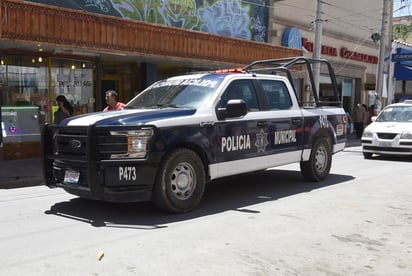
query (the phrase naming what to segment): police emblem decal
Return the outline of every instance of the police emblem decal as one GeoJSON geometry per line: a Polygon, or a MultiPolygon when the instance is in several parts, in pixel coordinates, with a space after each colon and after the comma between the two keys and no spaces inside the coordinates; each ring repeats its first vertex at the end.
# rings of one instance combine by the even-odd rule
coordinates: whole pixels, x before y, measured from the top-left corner
{"type": "Polygon", "coordinates": [[[258,133],[256,133],[256,140],[255,145],[257,148],[257,152],[265,152],[265,149],[266,147],[269,143],[267,137],[268,134],[266,133],[261,129],[262,130],[258,133]]]}

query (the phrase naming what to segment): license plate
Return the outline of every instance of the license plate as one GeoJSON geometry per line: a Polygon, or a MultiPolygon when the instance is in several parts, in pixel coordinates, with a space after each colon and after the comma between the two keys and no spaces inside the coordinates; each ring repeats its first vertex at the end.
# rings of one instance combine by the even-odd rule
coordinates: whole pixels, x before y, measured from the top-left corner
{"type": "Polygon", "coordinates": [[[391,147],[392,146],[392,142],[386,141],[380,141],[379,144],[380,147],[391,147]]]}
{"type": "Polygon", "coordinates": [[[67,170],[65,171],[64,182],[71,184],[77,184],[79,180],[80,174],[80,172],[71,170],[67,170]]]}

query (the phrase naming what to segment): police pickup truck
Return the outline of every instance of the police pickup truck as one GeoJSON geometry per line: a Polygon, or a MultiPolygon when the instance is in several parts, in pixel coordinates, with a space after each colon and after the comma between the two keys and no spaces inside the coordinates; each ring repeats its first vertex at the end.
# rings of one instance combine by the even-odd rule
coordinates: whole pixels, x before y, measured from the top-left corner
{"type": "Polygon", "coordinates": [[[346,140],[345,113],[342,108],[333,69],[328,61],[298,57],[257,61],[239,70],[227,70],[191,74],[173,77],[156,82],[128,102],[122,111],[98,112],[67,118],[58,125],[45,125],[42,130],[43,158],[43,169],[46,185],[50,187],[61,187],[69,193],[85,198],[115,202],[153,201],[161,209],[176,213],[189,211],[197,206],[203,195],[206,183],[218,178],[252,172],[299,161],[303,177],[310,181],[320,181],[326,178],[330,171],[333,154],[344,149],[346,140]],[[331,80],[328,90],[328,101],[321,101],[316,93],[313,66],[322,63],[321,73],[327,72],[331,80]],[[299,101],[292,72],[298,72],[312,92],[307,102],[299,101]]]}

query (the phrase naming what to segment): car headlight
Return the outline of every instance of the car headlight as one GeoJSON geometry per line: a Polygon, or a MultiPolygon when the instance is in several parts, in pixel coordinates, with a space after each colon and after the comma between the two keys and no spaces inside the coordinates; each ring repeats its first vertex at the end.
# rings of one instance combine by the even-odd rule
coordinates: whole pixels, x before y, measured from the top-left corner
{"type": "Polygon", "coordinates": [[[154,132],[152,128],[141,128],[143,129],[124,131],[110,131],[111,136],[126,136],[127,140],[127,152],[119,154],[111,154],[110,157],[113,158],[146,158],[148,151],[148,146],[150,138],[152,137],[154,132]]]}
{"type": "Polygon", "coordinates": [[[364,131],[362,135],[362,138],[372,138],[373,136],[373,132],[369,131],[364,131]]]}
{"type": "Polygon", "coordinates": [[[412,132],[410,131],[406,131],[402,132],[402,133],[400,137],[400,139],[407,139],[412,140],[412,132]]]}

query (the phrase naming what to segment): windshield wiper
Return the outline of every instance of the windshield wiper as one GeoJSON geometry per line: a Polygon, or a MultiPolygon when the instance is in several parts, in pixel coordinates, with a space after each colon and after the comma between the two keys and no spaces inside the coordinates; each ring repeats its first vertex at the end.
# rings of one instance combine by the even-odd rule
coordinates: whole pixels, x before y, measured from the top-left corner
{"type": "Polygon", "coordinates": [[[125,106],[124,109],[147,109],[164,108],[181,108],[184,106],[180,106],[173,104],[155,104],[157,105],[140,106],[125,106]]]}
{"type": "Polygon", "coordinates": [[[162,108],[179,108],[183,106],[179,106],[174,104],[157,104],[157,107],[162,108]]]}
{"type": "Polygon", "coordinates": [[[133,106],[125,106],[124,109],[136,109],[139,107],[133,106]]]}

